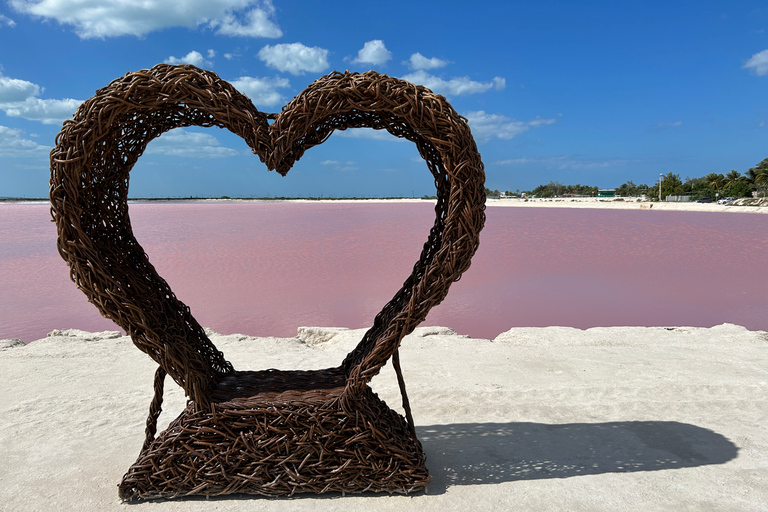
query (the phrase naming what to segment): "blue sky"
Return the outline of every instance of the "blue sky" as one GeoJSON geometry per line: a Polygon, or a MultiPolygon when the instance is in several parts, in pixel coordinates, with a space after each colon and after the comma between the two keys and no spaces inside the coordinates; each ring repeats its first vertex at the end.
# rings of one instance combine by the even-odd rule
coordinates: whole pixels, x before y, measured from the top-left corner
{"type": "MultiPolygon", "coordinates": [[[[448,98],[457,111],[467,117],[483,157],[489,188],[524,191],[550,181],[613,188],[629,180],[651,184],[669,170],[685,178],[736,169],[742,173],[768,156],[768,1],[663,1],[407,2],[342,2],[222,0],[11,0],[0,3],[0,197],[46,197],[49,171],[48,155],[63,121],[98,89],[128,72],[148,68],[160,62],[193,64],[213,71],[250,97],[260,111],[275,112],[316,78],[334,70],[377,71],[425,85],[448,98]]],[[[326,143],[309,151],[284,178],[266,169],[241,140],[224,130],[188,128],[170,132],[152,142],[131,173],[131,197],[244,196],[418,196],[434,193],[431,176],[412,144],[369,129],[336,133],[326,143]]]]}

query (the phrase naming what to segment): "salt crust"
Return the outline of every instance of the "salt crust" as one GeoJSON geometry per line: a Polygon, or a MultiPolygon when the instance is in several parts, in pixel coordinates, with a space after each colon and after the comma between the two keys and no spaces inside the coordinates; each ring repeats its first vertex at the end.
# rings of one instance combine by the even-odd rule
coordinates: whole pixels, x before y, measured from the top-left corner
{"type": "MultiPolygon", "coordinates": [[[[273,500],[241,497],[219,500],[182,500],[141,505],[169,511],[303,510],[358,511],[545,510],[764,510],[768,499],[768,371],[768,333],[725,323],[711,328],[673,327],[613,327],[582,330],[560,327],[510,329],[493,340],[467,338],[446,328],[421,327],[404,340],[399,353],[417,428],[433,478],[425,494],[411,497],[366,495],[273,500]]],[[[115,488],[141,446],[156,364],[120,333],[62,330],[25,346],[16,340],[0,341],[0,501],[2,510],[44,510],[125,511],[115,488]]],[[[366,329],[314,328],[312,339],[328,339],[315,345],[299,338],[266,338],[209,332],[213,342],[238,369],[305,369],[333,367],[362,337],[366,329]]],[[[376,394],[397,410],[400,390],[389,364],[371,382],[376,394]]],[[[163,429],[187,405],[182,390],[168,379],[163,414],[157,424],[163,429]]]]}

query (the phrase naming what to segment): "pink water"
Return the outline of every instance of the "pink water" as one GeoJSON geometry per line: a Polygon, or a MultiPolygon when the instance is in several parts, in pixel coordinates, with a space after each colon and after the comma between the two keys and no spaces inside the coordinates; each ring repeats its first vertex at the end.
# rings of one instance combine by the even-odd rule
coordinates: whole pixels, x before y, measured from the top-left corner
{"type": "MultiPolygon", "coordinates": [[[[479,250],[468,273],[453,286],[445,302],[432,310],[424,325],[445,325],[475,337],[492,338],[511,327],[561,325],[581,328],[622,325],[677,325],[710,326],[728,322],[768,331],[768,216],[757,214],[674,212],[646,210],[609,210],[490,207],[479,250]]],[[[298,325],[368,327],[376,313],[390,299],[410,273],[434,220],[433,205],[426,203],[163,203],[131,204],[130,212],[135,234],[159,272],[202,324],[220,332],[294,337],[298,325]]],[[[55,250],[55,227],[50,221],[46,204],[2,204],[0,212],[0,337],[33,341],[60,327],[88,330],[118,329],[112,322],[101,317],[69,279],[67,267],[55,250]]]]}

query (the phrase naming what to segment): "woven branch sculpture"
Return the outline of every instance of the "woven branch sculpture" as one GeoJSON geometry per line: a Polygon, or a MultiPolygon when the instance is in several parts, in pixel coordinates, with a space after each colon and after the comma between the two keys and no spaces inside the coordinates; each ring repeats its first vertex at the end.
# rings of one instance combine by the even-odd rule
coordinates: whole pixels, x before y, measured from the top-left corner
{"type": "Polygon", "coordinates": [[[288,495],[299,492],[413,492],[425,488],[429,478],[422,447],[416,437],[397,354],[400,343],[446,295],[451,284],[469,267],[485,219],[484,168],[467,123],[444,98],[420,86],[376,73],[332,73],[315,81],[275,115],[262,113],[245,96],[215,74],[189,66],[159,65],[118,78],[81,105],[72,119],[65,122],[51,154],[50,199],[58,233],[58,251],[70,266],[71,278],[100,312],[128,332],[136,346],[159,364],[143,449],[119,486],[120,498],[129,500],[237,493],[288,495]],[[376,317],[361,341],[337,367],[318,371],[236,371],[211,342],[186,305],[178,300],[164,279],[160,277],[132,233],[127,201],[130,171],[150,141],[171,129],[190,125],[223,127],[242,137],[266,166],[284,176],[306,150],[325,141],[336,130],[364,127],[383,130],[414,143],[433,175],[437,189],[436,220],[411,275],[376,317]],[[406,418],[392,411],[367,385],[391,357],[398,377],[406,418]],[[166,373],[183,389],[189,399],[186,410],[155,438],[166,373]]]}

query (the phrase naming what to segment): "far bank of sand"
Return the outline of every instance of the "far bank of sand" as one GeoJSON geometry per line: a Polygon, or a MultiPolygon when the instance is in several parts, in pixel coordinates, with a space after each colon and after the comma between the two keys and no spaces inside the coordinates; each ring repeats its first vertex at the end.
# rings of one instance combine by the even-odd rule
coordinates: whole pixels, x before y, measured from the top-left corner
{"type": "Polygon", "coordinates": [[[733,213],[768,213],[768,203],[762,202],[763,206],[750,206],[735,204],[700,203],[690,202],[643,201],[635,198],[534,198],[530,199],[510,198],[487,198],[486,205],[492,207],[545,207],[568,208],[618,209],[664,211],[728,212],[733,213]]]}
{"type": "MultiPolygon", "coordinates": [[[[414,496],[340,495],[273,499],[240,496],[214,500],[196,499],[146,503],[128,508],[157,511],[257,510],[282,511],[384,511],[549,510],[594,511],[714,510],[747,511],[766,510],[768,491],[768,333],[726,324],[710,328],[664,327],[562,328],[514,328],[493,340],[473,339],[439,327],[422,327],[403,341],[401,359],[419,437],[423,443],[432,480],[426,493],[414,496]]],[[[27,345],[0,340],[0,509],[19,511],[46,510],[106,511],[127,509],[117,498],[117,485],[141,447],[155,364],[117,332],[91,333],[67,329],[27,345]]],[[[295,338],[255,338],[243,335],[209,335],[237,369],[306,369],[336,366],[361,337],[364,330],[305,328],[295,338]]],[[[389,365],[373,381],[374,390],[393,408],[400,410],[397,382],[389,365]]],[[[184,398],[169,378],[161,428],[184,407],[184,398]]]]}
{"type": "MultiPolygon", "coordinates": [[[[485,206],[492,207],[529,207],[611,209],[663,211],[729,212],[734,213],[768,213],[768,201],[762,201],[760,206],[750,206],[738,204],[722,205],[715,203],[675,202],[655,202],[633,198],[536,198],[528,199],[487,197],[485,206]]],[[[347,199],[277,199],[273,200],[225,199],[203,199],[181,200],[177,202],[211,203],[234,202],[291,202],[305,204],[376,204],[399,203],[434,203],[435,199],[405,198],[351,198],[347,199]]]]}
{"type": "MultiPolygon", "coordinates": [[[[610,209],[665,211],[726,212],[737,213],[768,213],[768,200],[763,200],[759,206],[754,205],[728,204],[684,202],[656,202],[640,200],[635,198],[534,198],[530,199],[510,198],[501,199],[490,197],[486,201],[487,207],[532,207],[610,209]]],[[[207,199],[130,199],[128,203],[142,203],[146,204],[167,203],[187,204],[248,203],[291,202],[305,204],[376,204],[399,203],[434,203],[435,199],[405,198],[353,198],[331,199],[245,199],[235,198],[229,199],[213,198],[207,199]]],[[[5,200],[1,204],[48,204],[43,200],[5,200]]]]}

